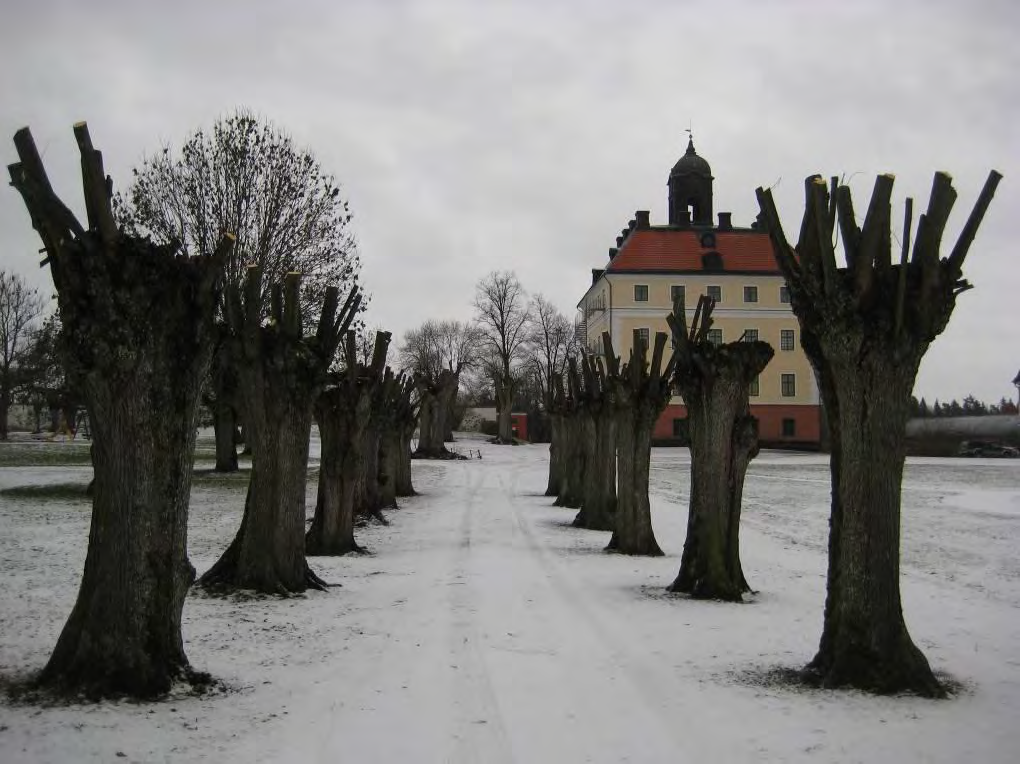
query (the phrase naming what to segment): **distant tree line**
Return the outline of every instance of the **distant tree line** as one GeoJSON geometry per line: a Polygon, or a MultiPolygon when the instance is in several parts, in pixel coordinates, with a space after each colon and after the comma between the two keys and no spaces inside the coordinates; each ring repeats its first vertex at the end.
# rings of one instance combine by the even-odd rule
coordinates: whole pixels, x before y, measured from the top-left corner
{"type": "Polygon", "coordinates": [[[1016,404],[1004,397],[997,403],[987,404],[971,395],[967,395],[960,404],[955,398],[948,403],[942,403],[937,399],[930,406],[923,396],[920,400],[912,395],[910,406],[910,418],[955,417],[995,415],[1006,414],[1018,414],[1018,409],[1016,404]]]}

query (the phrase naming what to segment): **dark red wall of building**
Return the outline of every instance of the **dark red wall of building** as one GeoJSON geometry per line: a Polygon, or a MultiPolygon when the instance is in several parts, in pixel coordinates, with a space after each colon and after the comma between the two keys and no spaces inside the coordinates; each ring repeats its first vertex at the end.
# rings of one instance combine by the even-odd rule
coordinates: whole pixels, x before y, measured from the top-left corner
{"type": "MultiPolygon", "coordinates": [[[[794,444],[819,445],[821,437],[821,408],[816,405],[750,405],[751,414],[759,419],[759,440],[764,444],[794,444]],[[783,419],[794,419],[794,435],[783,435],[783,419]]],[[[653,434],[653,439],[658,442],[675,440],[673,420],[687,417],[686,407],[682,405],[669,405],[657,421],[653,434]]]]}

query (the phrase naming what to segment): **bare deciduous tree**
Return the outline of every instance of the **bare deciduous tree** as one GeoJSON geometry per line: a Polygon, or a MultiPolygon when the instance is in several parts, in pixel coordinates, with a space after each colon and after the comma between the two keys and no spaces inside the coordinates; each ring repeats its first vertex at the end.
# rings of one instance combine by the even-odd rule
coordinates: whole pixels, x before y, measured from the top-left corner
{"type": "Polygon", "coordinates": [[[511,416],[514,394],[520,376],[527,336],[528,317],[526,293],[514,273],[494,271],[480,281],[476,287],[475,301],[476,319],[481,335],[481,359],[494,383],[498,422],[496,443],[509,444],[513,442],[511,416]]]}
{"type": "Polygon", "coordinates": [[[20,275],[0,270],[0,440],[8,440],[8,417],[15,393],[19,386],[25,382],[26,364],[37,322],[43,312],[43,301],[37,290],[30,287],[20,275]]]}
{"type": "MultiPolygon", "coordinates": [[[[236,234],[236,244],[226,267],[226,283],[239,287],[249,265],[258,265],[263,275],[263,289],[259,297],[262,317],[268,316],[270,285],[281,283],[288,272],[301,272],[305,320],[312,320],[328,286],[333,285],[345,292],[356,283],[360,265],[350,224],[352,214],[336,180],[322,168],[309,152],[300,148],[282,131],[247,110],[241,110],[217,121],[209,132],[200,129],[189,137],[178,154],[167,145],[134,171],[133,181],[125,196],[117,198],[116,213],[127,230],[161,241],[177,241],[186,253],[209,251],[224,230],[236,234]]],[[[205,397],[216,419],[217,470],[237,470],[234,438],[237,403],[236,373],[218,357],[205,397]]]]}
{"type": "Polygon", "coordinates": [[[919,365],[931,342],[944,330],[954,309],[957,296],[971,286],[961,277],[964,261],[1002,175],[992,171],[949,257],[939,258],[941,240],[957,194],[948,175],[936,172],[927,210],[920,218],[911,252],[912,201],[908,199],[899,264],[893,263],[891,217],[892,174],[878,176],[862,228],[857,225],[849,188],[832,179],[832,193],[819,175],[805,181],[806,205],[796,249],[787,242],[770,190],[756,189],[778,265],[789,285],[792,306],[801,326],[802,345],[817,374],[832,441],[831,468],[832,489],[827,590],[823,630],[818,653],[806,669],[806,675],[826,687],[850,686],[881,693],[910,691],[929,696],[942,696],[945,691],[909,634],[903,616],[899,583],[901,490],[910,399],[919,365]],[[838,219],[847,266],[838,267],[832,237],[838,219]]]}

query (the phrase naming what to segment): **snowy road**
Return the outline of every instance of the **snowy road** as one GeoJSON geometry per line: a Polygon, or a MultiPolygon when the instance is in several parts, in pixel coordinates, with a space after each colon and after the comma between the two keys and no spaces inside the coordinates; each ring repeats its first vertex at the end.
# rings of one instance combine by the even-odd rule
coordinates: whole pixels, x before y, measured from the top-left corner
{"type": "MultiPolygon", "coordinates": [[[[316,572],[343,587],[291,599],[216,599],[194,592],[185,609],[185,640],[191,663],[223,680],[230,692],[206,698],[180,697],[156,705],[115,704],[39,709],[0,705],[0,762],[337,762],[890,762],[1013,762],[1020,747],[1020,562],[1020,463],[911,460],[904,481],[903,592],[908,625],[935,667],[963,681],[967,690],[951,702],[798,691],[748,682],[749,671],[803,665],[817,645],[823,604],[828,483],[824,457],[766,453],[753,463],[748,478],[742,539],[745,571],[759,593],[746,605],[694,602],[664,593],[679,564],[686,514],[688,456],[686,450],[655,450],[652,481],[654,526],[667,557],[647,560],[603,553],[609,535],[570,528],[573,511],[554,508],[545,496],[546,447],[499,448],[472,442],[485,456],[479,461],[414,464],[417,496],[390,515],[391,526],[365,528],[359,536],[372,555],[311,561],[316,572]]],[[[0,498],[0,673],[14,674],[42,666],[73,601],[87,537],[87,515],[81,503],[0,498]]],[[[205,474],[195,485],[189,551],[199,572],[214,561],[237,528],[244,481],[205,474]]],[[[23,468],[0,471],[0,486],[85,481],[88,468],[23,468]]]]}

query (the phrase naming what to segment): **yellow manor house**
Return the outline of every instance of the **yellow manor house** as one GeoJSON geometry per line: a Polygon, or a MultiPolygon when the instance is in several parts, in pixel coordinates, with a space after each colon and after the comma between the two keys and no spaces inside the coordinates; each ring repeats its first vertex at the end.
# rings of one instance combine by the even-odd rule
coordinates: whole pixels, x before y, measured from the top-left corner
{"type": "MultiPolygon", "coordinates": [[[[712,175],[708,162],[696,154],[692,141],[669,175],[669,224],[652,226],[649,211],[638,211],[609,253],[609,265],[592,271],[592,284],[578,304],[578,332],[590,354],[602,354],[601,332],[609,331],[617,354],[626,360],[633,344],[634,329],[646,344],[658,332],[669,332],[666,319],[676,296],[683,295],[690,322],[700,295],[707,294],[716,299],[709,339],[720,343],[755,339],[769,342],[776,352],[773,359],[751,387],[751,413],[759,419],[762,445],[817,447],[820,441],[821,409],[813,371],[800,345],[800,327],[791,309],[787,287],[776,266],[769,237],[757,223],[750,228],[733,228],[730,213],[718,213],[718,224],[713,224],[712,175]]],[[[680,396],[674,397],[655,425],[655,442],[685,442],[687,437],[686,409],[680,396]]]]}

